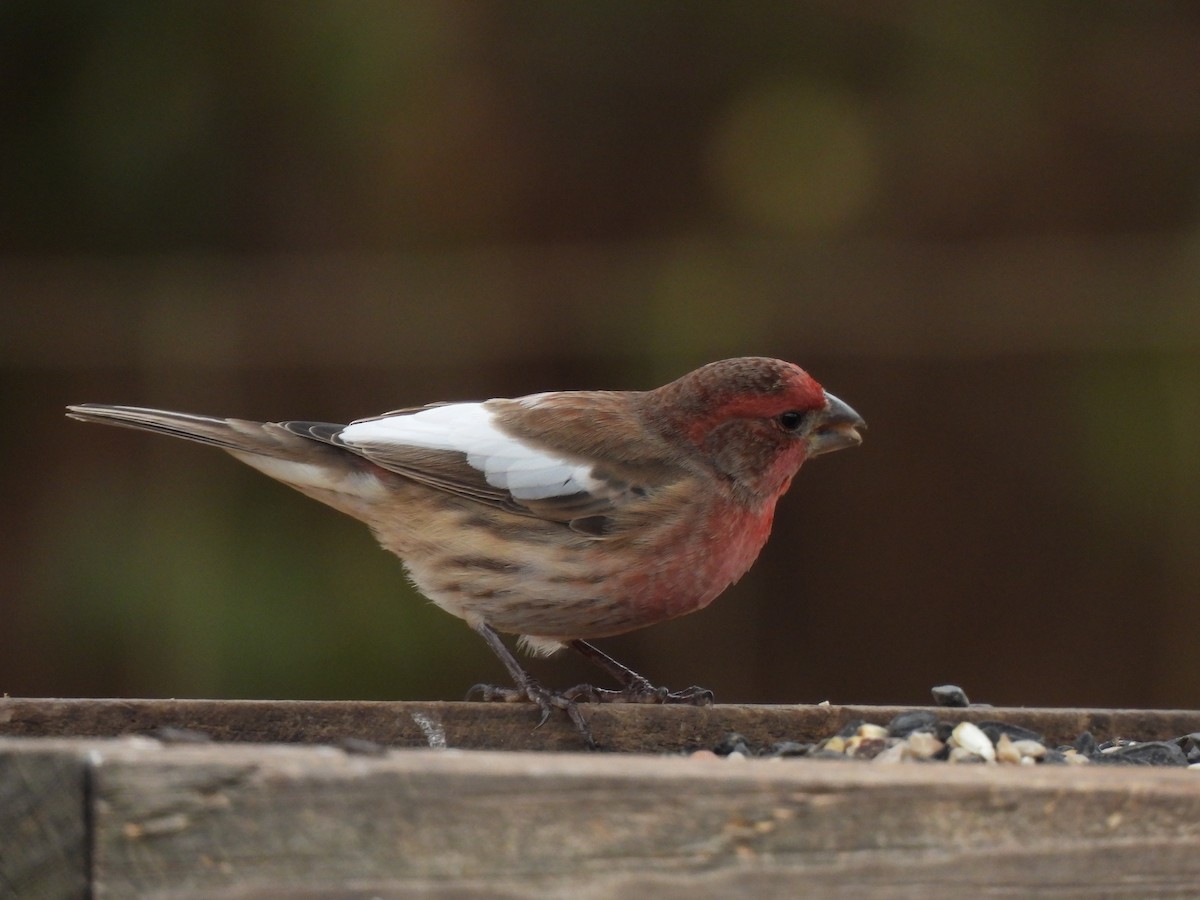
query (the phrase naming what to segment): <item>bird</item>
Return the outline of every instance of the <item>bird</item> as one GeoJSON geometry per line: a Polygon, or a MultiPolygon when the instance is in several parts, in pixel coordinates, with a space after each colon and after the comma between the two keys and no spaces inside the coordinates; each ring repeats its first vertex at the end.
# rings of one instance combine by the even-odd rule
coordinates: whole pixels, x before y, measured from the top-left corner
{"type": "Polygon", "coordinates": [[[401,409],[343,424],[306,421],[262,422],[90,402],[66,407],[73,419],[152,431],[220,448],[258,471],[367,524],[383,547],[400,557],[414,586],[440,608],[462,619],[479,634],[507,670],[514,687],[477,684],[467,696],[538,705],[543,724],[555,708],[566,713],[590,747],[596,746],[579,702],[712,703],[713,692],[696,686],[678,691],[659,688],[591,643],[701,610],[750,569],[769,537],[777,503],[805,461],[862,442],[863,418],[794,363],[766,357],[742,357],[711,362],[652,391],[554,391],[479,402],[443,402],[401,409]],[[520,649],[544,656],[569,646],[616,680],[616,690],[583,685],[561,691],[548,690],[524,668],[499,634],[516,635],[520,649]]]}

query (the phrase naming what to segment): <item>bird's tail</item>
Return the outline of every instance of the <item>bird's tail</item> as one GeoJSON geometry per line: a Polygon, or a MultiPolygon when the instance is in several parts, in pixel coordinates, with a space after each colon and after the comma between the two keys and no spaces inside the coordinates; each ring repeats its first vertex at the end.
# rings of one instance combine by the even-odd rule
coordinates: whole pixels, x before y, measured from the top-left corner
{"type": "Polygon", "coordinates": [[[225,450],[288,459],[294,458],[296,452],[306,452],[313,442],[271,424],[228,418],[220,418],[144,408],[98,404],[83,404],[67,407],[69,417],[86,422],[95,422],[161,433],[221,448],[225,450]]]}
{"type": "Polygon", "coordinates": [[[364,460],[332,442],[333,437],[342,426],[300,422],[267,423],[231,418],[222,418],[143,408],[97,404],[67,406],[68,417],[87,422],[95,422],[161,433],[220,448],[256,469],[321,501],[358,517],[363,518],[363,503],[378,485],[364,460]]]}

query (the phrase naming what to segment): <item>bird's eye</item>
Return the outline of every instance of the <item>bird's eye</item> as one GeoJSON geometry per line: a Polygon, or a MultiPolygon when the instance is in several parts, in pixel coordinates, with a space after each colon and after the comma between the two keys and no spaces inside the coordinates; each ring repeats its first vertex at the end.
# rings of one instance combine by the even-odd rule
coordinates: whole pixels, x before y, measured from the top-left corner
{"type": "Polygon", "coordinates": [[[781,428],[785,431],[790,432],[798,431],[804,422],[805,416],[802,412],[793,410],[784,412],[777,416],[776,420],[781,428]]]}

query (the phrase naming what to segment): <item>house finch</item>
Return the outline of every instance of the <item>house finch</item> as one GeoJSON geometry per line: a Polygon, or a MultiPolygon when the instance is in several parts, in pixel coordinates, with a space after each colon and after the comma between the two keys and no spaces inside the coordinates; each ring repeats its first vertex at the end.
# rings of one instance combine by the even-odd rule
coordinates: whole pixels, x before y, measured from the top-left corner
{"type": "Polygon", "coordinates": [[[861,416],[792,363],[766,358],[738,358],[711,363],[657,389],[643,392],[569,391],[404,409],[344,425],[296,421],[263,423],[129,407],[89,404],[67,407],[73,418],[156,431],[222,448],[248,465],[368,524],[382,545],[402,558],[416,587],[443,609],[465,620],[501,659],[517,687],[476,686],[486,699],[529,700],[541,707],[543,722],[553,708],[565,710],[591,743],[576,701],[711,702],[712,693],[696,687],[674,693],[657,687],[587,643],[701,610],[748,570],[768,538],[777,501],[807,458],[860,443],[861,416]],[[545,655],[569,646],[600,666],[622,686],[617,691],[581,686],[560,693],[547,690],[525,672],[496,632],[515,633],[526,650],[545,655]]]}

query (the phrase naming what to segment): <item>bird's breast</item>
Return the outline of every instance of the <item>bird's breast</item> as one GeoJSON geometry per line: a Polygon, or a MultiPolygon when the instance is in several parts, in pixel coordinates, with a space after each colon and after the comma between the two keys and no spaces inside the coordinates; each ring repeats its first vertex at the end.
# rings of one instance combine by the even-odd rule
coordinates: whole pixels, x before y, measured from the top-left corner
{"type": "MultiPolygon", "coordinates": [[[[647,612],[658,613],[662,619],[672,618],[704,608],[744,575],[754,563],[769,536],[774,508],[757,515],[733,505],[722,505],[711,514],[684,521],[666,543],[657,567],[651,567],[642,591],[633,590],[649,608],[647,612]]],[[[639,580],[638,572],[631,572],[631,587],[636,587],[639,580]]]]}
{"type": "Polygon", "coordinates": [[[419,524],[410,517],[398,528],[376,528],[382,542],[403,558],[417,587],[439,606],[471,623],[484,622],[500,631],[562,639],[595,638],[623,633],[693,612],[708,605],[750,568],[766,540],[771,527],[771,510],[755,515],[730,501],[684,508],[613,538],[593,539],[572,532],[563,525],[495,510],[442,508],[442,515],[419,524]]]}

